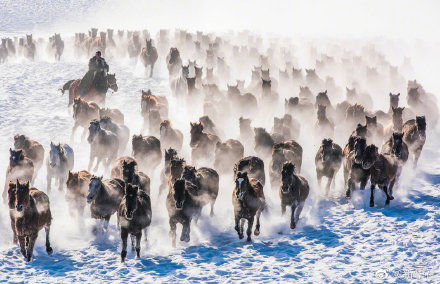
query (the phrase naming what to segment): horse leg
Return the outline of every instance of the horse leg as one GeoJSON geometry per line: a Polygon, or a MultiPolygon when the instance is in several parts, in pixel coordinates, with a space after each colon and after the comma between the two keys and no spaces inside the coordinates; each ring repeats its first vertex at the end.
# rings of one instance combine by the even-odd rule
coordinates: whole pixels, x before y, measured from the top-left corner
{"type": "Polygon", "coordinates": [[[103,231],[107,231],[109,222],[111,216],[107,216],[104,218],[103,225],[103,231]]]}
{"type": "Polygon", "coordinates": [[[78,129],[79,123],[76,121],[75,120],[74,126],[73,126],[71,135],[70,140],[71,143],[74,143],[74,137],[77,127],[78,129]]]}
{"type": "Polygon", "coordinates": [[[148,244],[148,227],[145,227],[144,229],[144,233],[143,233],[145,237],[145,244],[148,244]]]}
{"type": "Polygon", "coordinates": [[[299,220],[299,217],[302,211],[304,206],[304,202],[300,202],[296,208],[294,214],[294,220],[295,224],[297,224],[299,220]]]}
{"type": "Polygon", "coordinates": [[[386,200],[385,205],[389,205],[390,203],[391,198],[390,197],[388,190],[388,186],[386,184],[382,186],[382,190],[385,192],[386,196],[386,200]]]}
{"type": "MultiPolygon", "coordinates": [[[[398,178],[394,178],[390,183],[388,190],[388,194],[390,198],[390,200],[394,200],[393,193],[393,189],[396,182],[396,179],[398,178]]],[[[400,172],[399,175],[400,177],[400,172]]]]}
{"type": "Polygon", "coordinates": [[[53,249],[51,248],[50,241],[50,236],[49,238],[50,232],[50,226],[45,226],[46,240],[46,251],[50,256],[53,252],[53,249]]]}
{"type": "Polygon", "coordinates": [[[262,211],[259,209],[258,211],[257,209],[256,218],[256,227],[254,231],[254,235],[257,236],[259,236],[260,232],[260,216],[262,211]]]}
{"type": "Polygon", "coordinates": [[[318,187],[322,187],[321,186],[322,175],[321,174],[317,172],[317,177],[318,187]]]}
{"type": "Polygon", "coordinates": [[[210,200],[211,209],[210,213],[210,217],[213,217],[214,215],[214,210],[213,212],[214,205],[216,200],[213,198],[210,200]]]}
{"type": "Polygon", "coordinates": [[[240,222],[240,218],[237,216],[235,216],[235,226],[234,228],[238,234],[240,239],[243,239],[241,238],[244,236],[240,235],[240,228],[239,224],[240,222]]]}
{"type": "Polygon", "coordinates": [[[371,191],[370,196],[370,207],[374,207],[374,193],[375,185],[372,181],[370,188],[371,191]]]}
{"type": "Polygon", "coordinates": [[[136,235],[136,244],[135,248],[136,252],[136,255],[139,259],[140,255],[140,246],[142,234],[142,232],[141,232],[137,234],[136,235]]]}
{"type": "Polygon", "coordinates": [[[12,233],[13,231],[13,244],[17,244],[18,240],[15,227],[15,217],[11,217],[13,218],[10,218],[12,233]]]}
{"type": "Polygon", "coordinates": [[[89,161],[88,167],[88,171],[90,171],[91,168],[95,159],[95,156],[91,148],[90,152],[89,161]]]}
{"type": "Polygon", "coordinates": [[[174,218],[170,218],[169,221],[170,229],[169,236],[171,237],[172,241],[172,246],[175,247],[176,247],[176,220],[175,222],[174,218]]]}
{"type": "Polygon", "coordinates": [[[240,232],[239,235],[240,233],[239,237],[241,240],[244,236],[244,229],[245,219],[241,218],[243,219],[240,219],[240,229],[239,227],[240,232]]]}
{"type": "Polygon", "coordinates": [[[121,262],[124,262],[127,255],[127,246],[128,230],[125,228],[121,228],[121,235],[122,245],[121,258],[121,262]]]}
{"type": "Polygon", "coordinates": [[[290,228],[293,229],[296,227],[295,218],[295,213],[298,203],[296,199],[291,205],[291,213],[290,228]]]}
{"type": "Polygon", "coordinates": [[[331,172],[329,176],[329,177],[326,178],[328,179],[327,182],[326,187],[326,191],[325,195],[328,196],[332,181],[334,177],[334,172],[331,172]]]}
{"type": "Polygon", "coordinates": [[[284,216],[286,211],[286,204],[283,202],[281,202],[281,212],[282,216],[284,216]]]}
{"type": "Polygon", "coordinates": [[[59,191],[63,191],[63,186],[65,182],[65,178],[63,174],[63,178],[62,176],[59,180],[59,185],[58,189],[59,191]]]}
{"type": "Polygon", "coordinates": [[[150,66],[151,70],[150,68],[150,79],[153,75],[154,64],[153,62],[150,66]]]}
{"type": "Polygon", "coordinates": [[[254,221],[254,216],[248,219],[248,225],[246,233],[247,233],[247,241],[250,242],[251,242],[252,229],[254,221]]]}
{"type": "Polygon", "coordinates": [[[51,191],[51,183],[52,177],[50,173],[47,173],[46,179],[47,185],[47,191],[49,195],[51,191]]]}
{"type": "Polygon", "coordinates": [[[24,258],[25,256],[26,258],[26,247],[25,236],[18,236],[18,240],[20,248],[20,251],[24,258]]]}
{"type": "Polygon", "coordinates": [[[30,235],[32,236],[26,237],[26,259],[28,262],[32,259],[33,251],[36,239],[37,239],[38,233],[36,234],[35,234],[30,235]]]}
{"type": "Polygon", "coordinates": [[[84,126],[83,131],[81,137],[81,142],[84,142],[85,137],[87,133],[87,128],[85,127],[84,126]]]}
{"type": "Polygon", "coordinates": [[[102,160],[102,156],[97,156],[97,160],[96,165],[94,168],[95,173],[98,169],[99,167],[99,163],[100,164],[102,160]]]}
{"type": "Polygon", "coordinates": [[[132,250],[134,253],[135,249],[135,243],[136,239],[135,235],[131,234],[130,236],[131,238],[131,242],[132,250]]]}
{"type": "Polygon", "coordinates": [[[189,242],[190,240],[190,225],[191,219],[187,218],[185,218],[182,224],[182,226],[183,226],[180,240],[185,242],[189,242]]]}
{"type": "Polygon", "coordinates": [[[350,199],[351,197],[352,190],[354,186],[354,183],[350,177],[347,181],[346,199],[350,199]]]}

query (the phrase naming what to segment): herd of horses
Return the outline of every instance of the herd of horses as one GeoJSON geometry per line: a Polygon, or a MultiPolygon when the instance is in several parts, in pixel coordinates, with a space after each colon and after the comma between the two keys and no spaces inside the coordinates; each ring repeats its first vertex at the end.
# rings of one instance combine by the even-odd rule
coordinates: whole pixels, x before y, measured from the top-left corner
{"type": "MultiPolygon", "coordinates": [[[[409,162],[415,168],[425,142],[427,126],[436,127],[438,113],[435,98],[416,81],[405,81],[397,70],[377,51],[370,47],[363,50],[363,56],[345,53],[335,47],[331,56],[312,48],[311,53],[317,58],[314,69],[299,70],[294,48],[273,43],[265,50],[262,37],[246,32],[221,36],[199,32],[193,33],[178,29],[172,37],[167,30],[161,30],[157,37],[158,49],[147,31],[119,32],[115,38],[111,29],[97,36],[97,29],[92,29],[87,37],[81,33],[75,35],[74,44],[76,52],[92,53],[95,49],[117,56],[124,48],[129,57],[138,58],[150,68],[150,77],[158,57],[165,59],[172,97],[156,95],[149,89],[140,93],[140,113],[144,122],[139,134],[131,135],[131,156],[123,156],[130,141],[130,124],[119,109],[106,108],[104,100],[94,100],[94,96],[80,97],[71,81],[61,91],[69,90],[69,107],[73,112],[72,143],[78,126],[83,128],[82,141],[87,137],[90,153],[88,168],[74,172],[74,151],[68,144],[52,143],[46,160],[47,176],[46,193],[31,186],[44,162],[45,150],[41,144],[24,135],[15,135],[6,176],[3,197],[9,206],[14,243],[18,242],[24,256],[29,262],[38,233],[44,226],[46,233],[46,251],[51,254],[49,234],[52,216],[48,197],[51,193],[51,180],[55,178],[66,199],[72,217],[81,219],[87,206],[97,222],[92,232],[102,235],[107,229],[111,216],[116,213],[122,242],[121,261],[127,258],[127,237],[131,235],[133,249],[139,258],[142,234],[146,239],[154,207],[151,203],[151,178],[156,170],[161,166],[159,196],[165,195],[165,205],[168,210],[171,242],[176,246],[176,224],[182,224],[181,241],[189,242],[192,220],[196,224],[205,206],[209,206],[210,216],[214,216],[214,206],[220,191],[231,191],[235,229],[240,239],[244,238],[244,225],[247,220],[246,241],[251,241],[252,232],[257,237],[261,230],[260,215],[269,208],[265,195],[268,174],[271,188],[278,191],[282,215],[290,207],[290,229],[295,228],[310,191],[309,181],[302,175],[304,149],[298,141],[308,141],[307,148],[316,145],[315,166],[318,185],[326,178],[325,193],[327,197],[341,166],[343,170],[346,199],[350,200],[356,188],[364,189],[370,181],[370,206],[375,206],[375,188],[382,190],[388,205],[393,198],[403,167],[409,162]],[[190,122],[189,141],[191,163],[181,155],[185,133],[176,128],[170,118],[169,98],[186,101],[186,107],[203,106],[203,115],[198,121],[190,122]],[[400,106],[400,94],[389,93],[389,110],[373,110],[374,103],[369,91],[407,88],[407,107],[400,106]],[[260,115],[274,121],[271,131],[251,126],[260,115]],[[220,188],[220,175],[233,174],[234,189],[220,188]],[[250,73],[250,81],[237,80],[236,84],[228,85],[239,72],[250,73]],[[350,85],[341,89],[335,79],[341,72],[350,85]],[[238,138],[230,138],[231,120],[239,130],[238,138]],[[94,175],[100,167],[110,176],[106,177],[94,175]],[[279,108],[284,102],[284,113],[280,116],[279,108]],[[141,39],[146,40],[146,47],[141,49],[141,39]],[[182,54],[190,59],[185,66],[182,54]],[[340,103],[334,103],[345,94],[340,103]],[[361,81],[365,75],[367,83],[361,81]]],[[[62,39],[56,34],[52,40],[55,45],[62,39]]]]}

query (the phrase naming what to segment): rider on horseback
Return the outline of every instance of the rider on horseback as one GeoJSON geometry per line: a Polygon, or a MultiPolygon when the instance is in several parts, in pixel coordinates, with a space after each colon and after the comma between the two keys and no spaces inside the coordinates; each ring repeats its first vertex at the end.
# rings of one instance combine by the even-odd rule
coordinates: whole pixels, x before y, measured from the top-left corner
{"type": "Polygon", "coordinates": [[[107,72],[108,74],[109,69],[108,65],[103,57],[101,57],[101,52],[97,51],[94,57],[90,58],[88,66],[89,66],[89,69],[81,81],[79,86],[77,87],[81,90],[80,95],[82,98],[84,95],[90,88],[95,79],[95,77],[100,71],[103,76],[105,76],[107,72]]]}

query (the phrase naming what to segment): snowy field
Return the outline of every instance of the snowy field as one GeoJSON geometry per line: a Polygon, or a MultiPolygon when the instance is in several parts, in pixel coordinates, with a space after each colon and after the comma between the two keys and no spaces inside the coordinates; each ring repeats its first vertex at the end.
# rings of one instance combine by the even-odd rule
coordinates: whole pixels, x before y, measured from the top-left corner
{"type": "MultiPolygon", "coordinates": [[[[0,203],[0,282],[104,282],[108,281],[125,282],[182,282],[276,281],[371,283],[393,282],[440,283],[440,154],[438,129],[430,129],[417,170],[405,169],[391,206],[384,207],[384,194],[377,193],[377,206],[371,209],[368,205],[369,190],[357,191],[351,204],[345,201],[341,169],[329,198],[325,198],[322,190],[317,187],[313,157],[317,149],[303,134],[299,141],[305,150],[302,175],[310,181],[311,191],[297,228],[290,231],[287,217],[281,217],[277,192],[266,189],[270,212],[262,215],[261,235],[249,243],[238,239],[234,227],[231,194],[234,186],[231,175],[222,175],[220,179],[220,191],[213,218],[209,218],[206,207],[197,225],[192,226],[190,243],[178,243],[177,248],[172,248],[168,233],[169,228],[164,196],[158,198],[159,168],[152,177],[152,193],[153,219],[147,244],[142,246],[140,260],[130,250],[125,264],[120,263],[121,244],[116,225],[116,216],[111,217],[109,233],[97,239],[90,231],[91,221],[88,217],[83,225],[70,218],[63,193],[54,190],[50,196],[53,219],[51,235],[54,252],[50,257],[45,252],[43,232],[39,236],[32,261],[26,264],[17,247],[13,245],[8,209],[4,204],[0,203]]],[[[41,52],[34,63],[19,57],[0,65],[0,182],[3,186],[8,160],[8,149],[13,146],[13,135],[22,133],[42,143],[47,153],[51,141],[69,143],[75,152],[75,170],[85,169],[88,163],[89,145],[80,141],[81,127],[77,133],[74,145],[69,142],[73,121],[71,112],[67,107],[67,96],[60,93],[59,89],[67,80],[77,78],[86,72],[87,58],[75,58],[70,41],[60,62],[56,62],[41,52]]],[[[140,133],[142,122],[140,111],[140,90],[151,89],[154,94],[167,96],[170,103],[170,121],[185,134],[182,156],[190,160],[189,135],[189,122],[197,120],[202,114],[201,110],[188,112],[184,104],[171,97],[164,57],[158,60],[156,74],[152,79],[148,79],[141,64],[125,59],[106,57],[111,73],[116,73],[119,89],[116,93],[108,93],[107,107],[121,109],[132,134],[140,133]]],[[[103,1],[80,1],[68,4],[53,0],[46,6],[32,1],[28,10],[23,8],[24,1],[0,1],[0,36],[15,35],[33,32],[36,37],[59,31],[77,31],[69,23],[63,10],[74,9],[73,15],[88,14],[94,5],[101,7],[103,1]]],[[[432,92],[440,90],[429,75],[438,74],[438,66],[431,73],[418,66],[415,56],[415,78],[427,84],[426,89],[432,92]]],[[[405,54],[401,49],[379,43],[379,47],[390,57],[405,54]]],[[[46,190],[44,165],[35,183],[36,188],[46,190]]],[[[238,124],[228,130],[227,137],[234,138],[238,137],[238,124]]],[[[269,128],[272,122],[263,117],[254,123],[269,128]]],[[[429,46],[431,52],[437,43],[418,46],[429,46]]],[[[128,146],[125,154],[130,155],[132,148],[128,146]]],[[[109,175],[101,170],[97,174],[109,175]]]]}

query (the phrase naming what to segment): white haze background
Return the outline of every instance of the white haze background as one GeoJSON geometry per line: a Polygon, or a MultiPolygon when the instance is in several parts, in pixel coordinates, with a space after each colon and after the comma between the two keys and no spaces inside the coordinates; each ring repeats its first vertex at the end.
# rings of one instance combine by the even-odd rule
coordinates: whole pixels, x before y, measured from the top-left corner
{"type": "MultiPolygon", "coordinates": [[[[438,132],[433,130],[422,155],[418,171],[406,179],[399,197],[387,208],[362,208],[355,210],[337,198],[323,201],[315,191],[303,212],[299,228],[293,232],[288,229],[286,220],[276,216],[262,217],[262,235],[249,244],[239,241],[233,229],[230,196],[231,187],[230,176],[222,177],[222,191],[216,204],[216,219],[202,218],[201,225],[192,227],[190,244],[171,249],[168,234],[167,213],[162,202],[154,210],[149,247],[142,246],[142,260],[135,260],[130,252],[126,266],[119,263],[120,242],[115,226],[115,216],[112,217],[112,228],[108,238],[98,239],[80,229],[69,217],[63,196],[59,194],[51,198],[54,221],[52,236],[54,255],[46,256],[40,235],[33,262],[25,264],[18,249],[12,246],[7,208],[0,204],[0,280],[41,282],[123,280],[135,281],[254,280],[267,281],[279,279],[294,280],[351,282],[355,278],[363,282],[377,281],[376,272],[386,268],[389,281],[412,279],[398,274],[405,270],[424,275],[421,281],[440,281],[434,271],[440,271],[439,257],[440,253],[439,167],[438,132]]],[[[197,30],[223,32],[247,29],[268,35],[290,36],[298,42],[313,43],[325,47],[326,41],[350,45],[349,41],[374,42],[393,65],[401,65],[404,56],[410,57],[415,70],[406,79],[417,79],[427,91],[439,95],[440,1],[172,1],[168,0],[156,1],[72,1],[50,0],[8,1],[0,0],[0,37],[33,33],[36,39],[60,32],[64,39],[76,32],[86,32],[90,27],[122,29],[149,29],[153,37],[160,28],[186,28],[193,32],[197,30]]],[[[60,96],[57,90],[67,79],[76,78],[85,72],[87,60],[74,58],[70,41],[66,46],[65,55],[59,63],[43,56],[36,63],[19,59],[0,66],[0,184],[3,184],[13,133],[23,132],[42,143],[47,151],[51,140],[68,142],[72,120],[66,108],[67,98],[60,96]]],[[[149,88],[160,94],[168,93],[166,70],[159,59],[157,77],[152,80],[146,79],[139,66],[133,67],[126,62],[109,64],[117,76],[120,90],[109,98],[109,106],[122,108],[133,134],[140,130],[139,90],[149,88]]],[[[171,116],[172,122],[186,134],[184,143],[188,144],[189,120],[195,121],[198,116],[179,110],[171,116]]],[[[88,159],[88,147],[78,143],[73,144],[76,158],[75,171],[85,167],[88,159]]],[[[311,152],[305,158],[305,175],[315,187],[314,166],[311,152]]],[[[376,105],[387,106],[387,94],[372,94],[376,105]]],[[[41,169],[36,187],[45,189],[45,170],[41,169]]],[[[278,213],[278,200],[275,194],[269,198],[278,213]]],[[[159,181],[154,177],[151,191],[156,194],[159,181]]],[[[171,109],[179,109],[175,102],[171,101],[171,109]]],[[[305,66],[312,64],[305,59],[301,62],[305,66]]]]}

